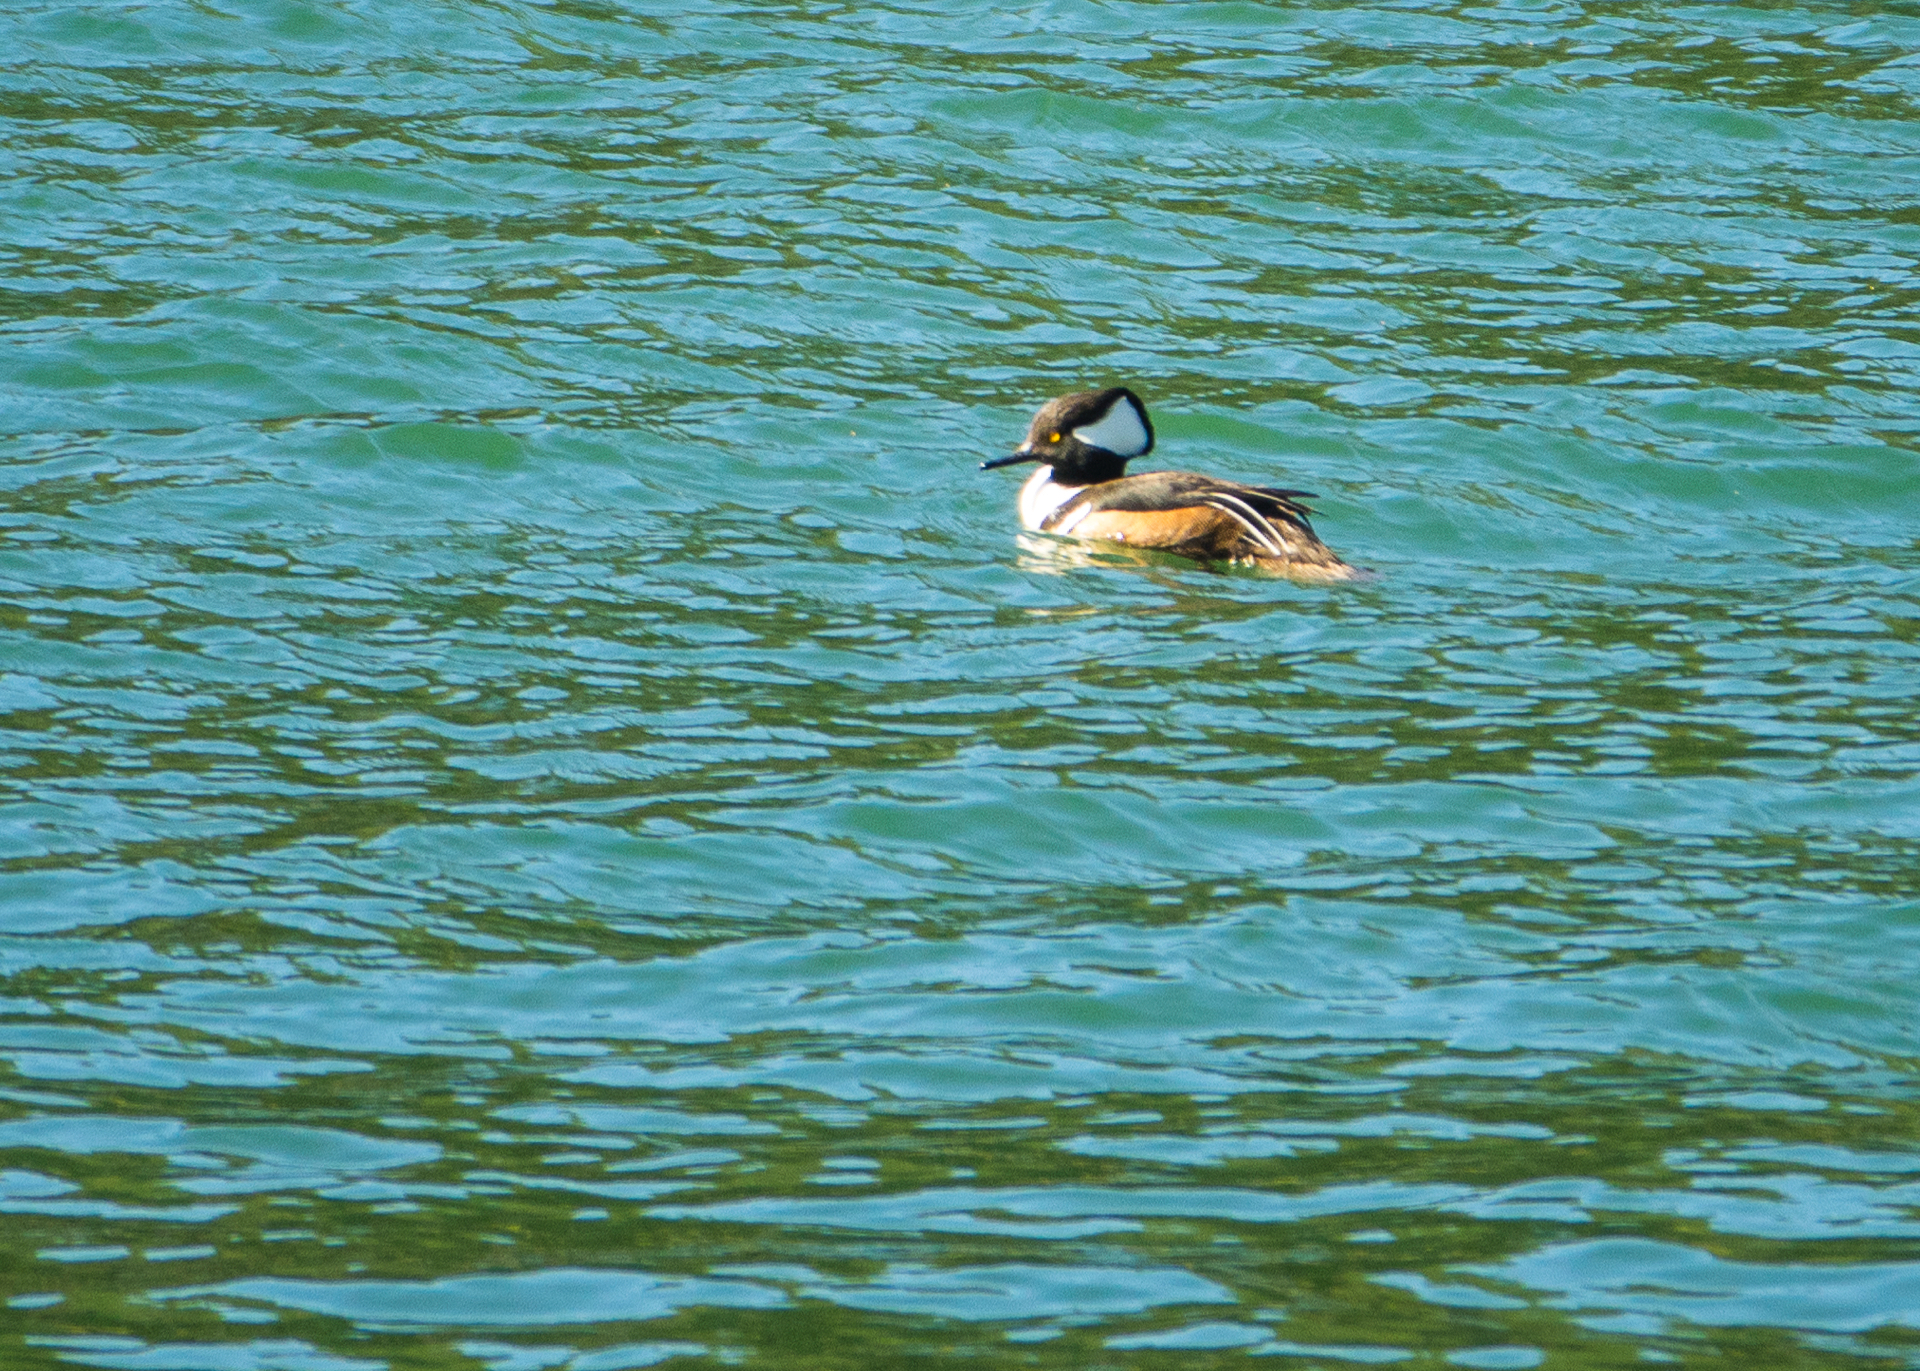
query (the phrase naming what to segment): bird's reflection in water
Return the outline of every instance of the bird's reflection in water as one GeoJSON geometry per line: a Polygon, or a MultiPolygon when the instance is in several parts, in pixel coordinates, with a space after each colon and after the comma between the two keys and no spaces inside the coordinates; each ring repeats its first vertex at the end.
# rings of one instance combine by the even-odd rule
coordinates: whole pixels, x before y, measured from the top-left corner
{"type": "Polygon", "coordinates": [[[1060,574],[1100,567],[1141,569],[1164,573],[1182,573],[1221,574],[1222,567],[1200,563],[1174,554],[1109,542],[1094,543],[1023,532],[1015,536],[1019,554],[1017,564],[1022,570],[1060,574]]]}

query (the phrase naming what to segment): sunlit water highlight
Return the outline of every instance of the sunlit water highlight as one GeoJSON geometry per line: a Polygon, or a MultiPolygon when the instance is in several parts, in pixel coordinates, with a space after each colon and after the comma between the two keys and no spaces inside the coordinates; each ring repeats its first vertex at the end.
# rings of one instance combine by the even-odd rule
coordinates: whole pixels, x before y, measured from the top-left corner
{"type": "Polygon", "coordinates": [[[161,1371],[613,1371],[656,1364],[1090,1366],[1920,1366],[1920,1113],[1914,1095],[1920,926],[1919,17],[1895,5],[629,4],[159,3],[13,6],[4,17],[0,320],[0,1364],[161,1371]],[[1052,393],[1121,381],[1148,397],[1164,463],[1319,491],[1319,531],[1376,579],[1327,590],[1016,535],[1013,473],[978,473],[1052,393]]]}

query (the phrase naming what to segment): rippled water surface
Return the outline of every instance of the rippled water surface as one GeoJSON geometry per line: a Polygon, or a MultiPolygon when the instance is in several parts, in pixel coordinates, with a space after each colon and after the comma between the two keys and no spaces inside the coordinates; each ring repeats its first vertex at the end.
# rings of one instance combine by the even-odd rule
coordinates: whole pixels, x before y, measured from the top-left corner
{"type": "Polygon", "coordinates": [[[1920,473],[1920,10],[1910,4],[726,3],[161,0],[9,5],[0,35],[0,1364],[158,1371],[614,1371],[647,1366],[1330,1367],[1920,1367],[1920,473]],[[1053,393],[1124,381],[1154,406],[1161,463],[1316,490],[1320,533],[1375,578],[1329,589],[1018,536],[1012,472],[979,473],[1053,393]]]}

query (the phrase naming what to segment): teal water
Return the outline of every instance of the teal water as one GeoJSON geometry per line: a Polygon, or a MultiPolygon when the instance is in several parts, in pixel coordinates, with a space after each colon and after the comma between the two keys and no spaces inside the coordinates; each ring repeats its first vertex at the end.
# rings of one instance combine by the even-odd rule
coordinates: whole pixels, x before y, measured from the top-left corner
{"type": "Polygon", "coordinates": [[[0,29],[0,1365],[166,1371],[610,1371],[646,1367],[1920,1367],[1920,470],[1920,12],[1905,4],[706,3],[158,0],[10,6],[0,29]],[[1053,393],[1123,381],[1154,406],[1162,463],[1318,491],[1318,530],[1375,579],[1332,588],[1086,552],[1015,533],[1016,472],[979,473],[1053,393]]]}

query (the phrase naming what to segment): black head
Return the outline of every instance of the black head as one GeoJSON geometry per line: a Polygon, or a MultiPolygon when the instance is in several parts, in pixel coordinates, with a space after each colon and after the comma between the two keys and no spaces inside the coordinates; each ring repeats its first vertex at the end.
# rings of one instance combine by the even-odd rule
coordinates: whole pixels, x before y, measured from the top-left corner
{"type": "Polygon", "coordinates": [[[1115,387],[1100,391],[1071,393],[1049,401],[1036,413],[1023,445],[1010,456],[981,463],[984,470],[1031,461],[1052,465],[1056,479],[1066,484],[1090,484],[1121,477],[1128,461],[1152,450],[1154,434],[1143,402],[1127,387],[1115,387]]]}

